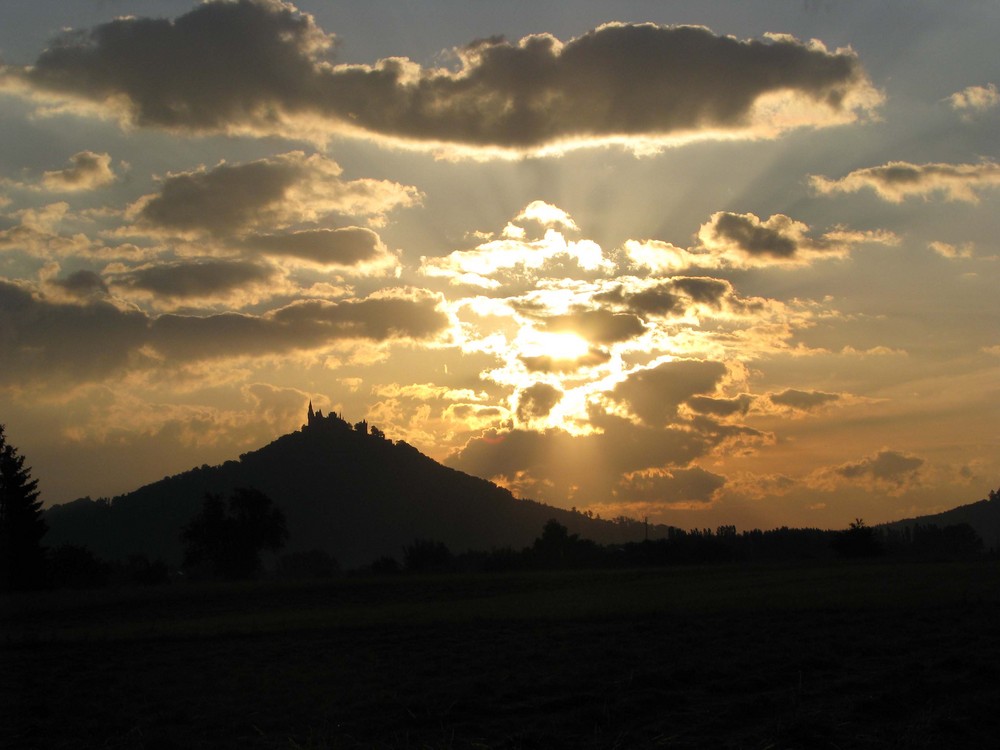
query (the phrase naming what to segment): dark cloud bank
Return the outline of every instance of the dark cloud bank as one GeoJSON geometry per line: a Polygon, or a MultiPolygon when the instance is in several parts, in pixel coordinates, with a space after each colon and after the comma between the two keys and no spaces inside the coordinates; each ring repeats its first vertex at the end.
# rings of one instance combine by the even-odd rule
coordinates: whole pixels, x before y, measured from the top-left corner
{"type": "MultiPolygon", "coordinates": [[[[708,130],[739,131],[756,128],[754,107],[763,95],[794,93],[841,121],[878,100],[854,53],[828,50],[784,36],[744,42],[700,27],[668,27],[649,24],[608,24],[564,43],[548,34],[531,35],[515,43],[495,37],[454,50],[455,69],[424,68],[406,59],[390,58],[371,66],[333,64],[334,39],[291,5],[274,0],[205,3],[175,19],[121,18],[88,30],[63,33],[25,70],[8,69],[7,74],[39,92],[56,93],[120,109],[122,118],[134,124],[192,132],[252,132],[288,135],[289,122],[302,124],[301,132],[359,133],[414,142],[446,143],[528,150],[565,140],[682,134],[708,130]]],[[[763,126],[772,133],[782,127],[773,121],[763,126]]],[[[809,125],[827,124],[819,115],[809,125]]]]}
{"type": "MultiPolygon", "coordinates": [[[[106,378],[131,367],[140,367],[165,358],[170,364],[239,356],[260,356],[319,348],[343,340],[430,339],[442,332],[449,322],[437,308],[437,300],[430,297],[372,297],[335,303],[317,300],[302,300],[260,315],[228,313],[204,316],[164,315],[153,317],[137,310],[121,308],[101,299],[82,304],[51,301],[21,286],[0,280],[0,348],[4,353],[4,365],[0,370],[0,384],[27,384],[35,380],[70,379],[76,382],[106,378]]],[[[185,285],[183,271],[177,276],[154,276],[144,282],[176,289],[185,285]]],[[[71,278],[70,287],[94,288],[94,278],[71,278]]]]}
{"type": "Polygon", "coordinates": [[[323,265],[353,266],[377,258],[383,249],[379,235],[370,229],[358,227],[344,227],[346,228],[305,230],[280,234],[269,234],[251,235],[243,241],[244,246],[270,256],[295,258],[323,265]]]}
{"type": "Polygon", "coordinates": [[[274,271],[268,267],[245,261],[199,261],[189,263],[155,266],[139,269],[122,274],[115,278],[115,284],[146,291],[161,297],[172,298],[199,298],[234,290],[249,284],[266,282],[273,277],[274,271]]]}

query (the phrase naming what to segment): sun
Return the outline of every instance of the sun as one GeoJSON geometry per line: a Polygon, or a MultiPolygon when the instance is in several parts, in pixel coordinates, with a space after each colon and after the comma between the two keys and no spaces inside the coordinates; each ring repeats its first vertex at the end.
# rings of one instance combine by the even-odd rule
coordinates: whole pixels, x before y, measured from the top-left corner
{"type": "Polygon", "coordinates": [[[590,346],[587,340],[574,333],[536,333],[532,336],[531,347],[533,354],[551,357],[554,360],[575,360],[583,357],[589,352],[590,346]]]}

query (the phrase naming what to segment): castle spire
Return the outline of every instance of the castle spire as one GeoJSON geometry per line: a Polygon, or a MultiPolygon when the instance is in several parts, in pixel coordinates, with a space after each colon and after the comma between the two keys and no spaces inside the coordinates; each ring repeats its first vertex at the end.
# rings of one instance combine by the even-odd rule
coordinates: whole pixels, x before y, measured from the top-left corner
{"type": "Polygon", "coordinates": [[[315,415],[311,398],[308,407],[307,417],[308,425],[312,423],[315,415]]]}

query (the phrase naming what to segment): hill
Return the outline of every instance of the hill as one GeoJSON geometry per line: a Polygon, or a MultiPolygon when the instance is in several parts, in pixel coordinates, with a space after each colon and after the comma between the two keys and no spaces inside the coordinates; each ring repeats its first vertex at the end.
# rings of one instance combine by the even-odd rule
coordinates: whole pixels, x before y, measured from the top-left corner
{"type": "Polygon", "coordinates": [[[901,520],[881,525],[886,528],[900,530],[918,525],[922,526],[935,525],[940,528],[965,523],[972,527],[982,540],[986,549],[1000,550],[1000,490],[990,492],[988,498],[969,504],[960,506],[940,513],[901,520]]]}
{"type": "MultiPolygon", "coordinates": [[[[182,557],[178,531],[199,511],[206,492],[227,495],[236,487],[253,487],[267,494],[286,515],[289,535],[286,551],[325,550],[346,567],[364,565],[383,555],[400,558],[402,548],[419,538],[444,542],[452,551],[528,546],[540,533],[546,521],[553,518],[580,535],[602,543],[642,540],[642,524],[614,523],[516,497],[492,483],[439,464],[403,441],[393,442],[363,421],[354,426],[335,415],[311,415],[302,430],[283,436],[264,447],[217,466],[207,465],[164,479],[108,501],[85,498],[50,508],[46,515],[50,530],[44,542],[52,547],[65,542],[85,545],[102,558],[117,559],[140,553],[176,564],[182,557]]],[[[666,527],[656,527],[656,536],[664,535],[666,527]]]]}

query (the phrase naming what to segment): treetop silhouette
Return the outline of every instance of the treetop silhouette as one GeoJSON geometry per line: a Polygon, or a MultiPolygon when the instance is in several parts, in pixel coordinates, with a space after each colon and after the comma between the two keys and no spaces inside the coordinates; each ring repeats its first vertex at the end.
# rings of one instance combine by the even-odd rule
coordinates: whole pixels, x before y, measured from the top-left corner
{"type": "Polygon", "coordinates": [[[4,425],[0,425],[0,589],[27,589],[41,586],[45,578],[45,553],[40,541],[48,529],[45,521],[37,487],[38,481],[31,478],[30,469],[24,466],[25,457],[18,454],[17,449],[6,441],[4,425]]]}
{"type": "Polygon", "coordinates": [[[288,535],[284,515],[280,509],[273,507],[271,499],[259,491],[251,488],[236,488],[229,499],[228,508],[220,495],[206,494],[201,512],[181,530],[181,539],[184,545],[184,567],[195,577],[221,577],[232,580],[252,578],[261,570],[260,554],[263,550],[276,551],[282,547],[288,535]]]}

